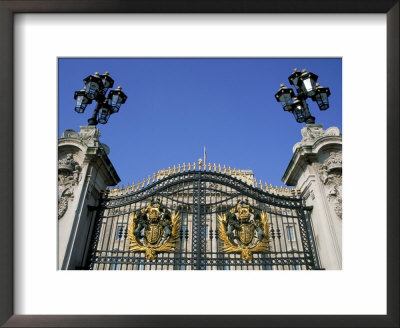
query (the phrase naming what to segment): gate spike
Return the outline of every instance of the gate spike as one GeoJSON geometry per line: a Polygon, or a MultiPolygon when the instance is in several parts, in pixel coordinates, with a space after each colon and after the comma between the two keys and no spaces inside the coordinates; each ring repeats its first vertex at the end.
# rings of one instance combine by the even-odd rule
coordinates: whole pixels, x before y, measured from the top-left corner
{"type": "Polygon", "coordinates": [[[211,171],[211,163],[209,161],[208,166],[208,171],[211,171]]]}
{"type": "Polygon", "coordinates": [[[188,171],[191,171],[191,163],[189,161],[188,166],[188,171]]]}
{"type": "Polygon", "coordinates": [[[182,172],[181,171],[181,164],[179,163],[177,170],[178,173],[182,172]]]}
{"type": "Polygon", "coordinates": [[[120,195],[123,195],[124,191],[123,193],[124,187],[124,185],[122,185],[120,189],[120,195]]]}
{"type": "Polygon", "coordinates": [[[176,171],[176,165],[174,164],[172,173],[174,173],[175,175],[176,171]]]}
{"type": "Polygon", "coordinates": [[[148,183],[146,185],[148,186],[151,180],[151,176],[149,174],[148,177],[146,181],[148,183]]]}
{"type": "Polygon", "coordinates": [[[231,167],[229,165],[228,169],[228,173],[230,176],[232,172],[231,171],[231,167]]]}
{"type": "Polygon", "coordinates": [[[260,178],[259,183],[260,189],[262,189],[262,182],[260,178]]]}
{"type": "Polygon", "coordinates": [[[194,161],[192,166],[194,171],[196,170],[196,161],[195,163],[194,161]]]}
{"type": "Polygon", "coordinates": [[[221,164],[219,164],[218,167],[218,172],[221,173],[222,167],[221,169],[221,164]]]}
{"type": "Polygon", "coordinates": [[[290,188],[286,187],[285,190],[286,195],[289,196],[290,196],[289,189],[290,188]]]}
{"type": "Polygon", "coordinates": [[[156,177],[156,173],[153,173],[152,180],[152,182],[154,182],[156,177]]]}
{"type": "Polygon", "coordinates": [[[216,164],[215,162],[213,165],[213,170],[215,173],[217,169],[216,164]]]}
{"type": "Polygon", "coordinates": [[[171,167],[169,165],[168,170],[168,175],[172,174],[171,173],[171,167]]]}
{"type": "Polygon", "coordinates": [[[183,172],[187,171],[186,170],[186,165],[184,161],[182,168],[183,168],[183,172]]]}
{"type": "Polygon", "coordinates": [[[142,182],[141,188],[143,188],[145,184],[145,177],[142,182]]]}

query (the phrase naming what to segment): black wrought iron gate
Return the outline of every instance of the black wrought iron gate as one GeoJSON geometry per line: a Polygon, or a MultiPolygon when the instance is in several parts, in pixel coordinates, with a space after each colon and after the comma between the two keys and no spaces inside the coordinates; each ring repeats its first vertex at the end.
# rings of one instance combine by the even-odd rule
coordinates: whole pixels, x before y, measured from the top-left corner
{"type": "Polygon", "coordinates": [[[198,170],[172,174],[139,190],[135,190],[119,196],[106,195],[101,199],[91,240],[90,253],[88,257],[87,268],[93,270],[301,270],[320,269],[314,238],[309,208],[305,206],[304,200],[296,196],[282,196],[261,190],[225,173],[198,170]],[[154,198],[160,199],[162,204],[171,211],[179,212],[181,221],[178,250],[173,253],[159,253],[153,261],[147,261],[144,252],[132,252],[128,250],[129,241],[127,237],[128,232],[129,216],[144,208],[154,198]],[[244,261],[240,254],[222,252],[218,226],[218,215],[225,213],[236,206],[239,200],[246,201],[253,209],[268,212],[270,227],[270,252],[254,253],[251,261],[244,261]]]}

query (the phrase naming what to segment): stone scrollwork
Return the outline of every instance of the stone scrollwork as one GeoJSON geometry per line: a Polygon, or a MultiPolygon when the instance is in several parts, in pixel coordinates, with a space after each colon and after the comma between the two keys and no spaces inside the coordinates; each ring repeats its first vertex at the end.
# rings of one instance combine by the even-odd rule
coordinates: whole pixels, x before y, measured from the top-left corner
{"type": "Polygon", "coordinates": [[[340,135],[340,130],[336,127],[331,127],[326,130],[323,130],[323,128],[321,124],[307,124],[306,126],[302,128],[301,132],[302,136],[302,140],[294,145],[293,149],[293,153],[298,148],[302,146],[309,146],[314,144],[318,139],[326,137],[339,137],[340,135]]]}
{"type": "Polygon", "coordinates": [[[318,171],[320,179],[327,189],[327,196],[330,202],[333,204],[335,213],[337,214],[339,218],[342,218],[342,151],[338,152],[331,152],[328,158],[319,166],[318,171]]]}
{"type": "Polygon", "coordinates": [[[79,182],[81,178],[81,166],[73,159],[73,155],[70,153],[63,158],[58,161],[58,219],[63,217],[68,208],[68,201],[73,198],[74,194],[74,190],[76,186],[79,182]]]}
{"type": "Polygon", "coordinates": [[[63,132],[62,138],[68,138],[80,140],[80,141],[88,146],[98,146],[99,142],[100,134],[100,130],[94,127],[90,126],[86,127],[81,127],[81,131],[80,132],[76,132],[76,131],[72,129],[68,129],[63,132]]]}

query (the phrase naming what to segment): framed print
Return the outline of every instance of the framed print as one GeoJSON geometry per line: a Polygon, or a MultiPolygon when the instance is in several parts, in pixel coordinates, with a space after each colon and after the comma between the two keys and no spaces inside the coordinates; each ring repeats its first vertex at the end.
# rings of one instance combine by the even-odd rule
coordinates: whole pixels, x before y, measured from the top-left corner
{"type": "MultiPolygon", "coordinates": [[[[3,261],[0,284],[2,294],[0,323],[6,326],[164,326],[322,326],[398,326],[398,108],[399,1],[353,1],[342,3],[335,1],[293,1],[280,2],[181,2],[95,1],[88,3],[65,1],[0,1],[1,53],[2,136],[1,141],[5,154],[1,160],[3,216],[0,222],[0,249],[3,261]],[[54,150],[59,116],[55,110],[62,85],[57,79],[64,79],[69,65],[57,66],[63,59],[77,57],[90,58],[177,58],[337,57],[343,61],[344,192],[344,234],[343,269],[296,272],[260,271],[248,275],[231,272],[113,272],[108,263],[105,271],[66,271],[69,261],[64,259],[57,269],[57,244],[53,214],[56,209],[54,150]],[[295,31],[310,36],[305,38],[298,36],[295,31]]],[[[154,211],[165,205],[162,198],[160,204],[155,200],[145,214],[142,230],[131,231],[131,240],[147,238],[143,252],[150,261],[160,255],[149,251],[151,240],[170,242],[167,221],[148,229],[154,211]]],[[[254,227],[245,227],[248,234],[236,231],[236,249],[241,262],[251,255],[238,248],[256,235],[261,244],[264,235],[254,227]]],[[[68,175],[64,177],[67,187],[82,180],[76,157],[69,158],[67,153],[62,163],[68,175]]],[[[246,204],[241,203],[233,214],[247,225],[246,204]]],[[[121,224],[110,233],[119,244],[126,229],[121,224]]],[[[297,239],[294,225],[285,230],[285,238],[290,241],[297,239]]],[[[175,234],[176,213],[171,212],[171,236],[175,234]]],[[[153,60],[149,67],[161,69],[153,60]]],[[[118,116],[123,117],[124,104],[118,116]]],[[[126,96],[135,98],[131,90],[126,96]]],[[[84,69],[91,65],[82,63],[84,69]]]]}

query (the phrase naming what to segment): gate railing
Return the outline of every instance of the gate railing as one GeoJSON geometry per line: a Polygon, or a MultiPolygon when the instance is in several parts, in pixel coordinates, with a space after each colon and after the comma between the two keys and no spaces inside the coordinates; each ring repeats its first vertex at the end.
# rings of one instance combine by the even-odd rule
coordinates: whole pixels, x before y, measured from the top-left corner
{"type": "Polygon", "coordinates": [[[169,175],[144,188],[113,196],[111,192],[106,193],[100,202],[95,226],[91,242],[91,254],[86,268],[96,270],[266,270],[293,270],[320,269],[317,250],[315,244],[310,213],[312,209],[305,206],[304,200],[297,195],[289,196],[277,195],[264,191],[237,178],[227,174],[205,170],[181,172],[169,175]],[[155,198],[159,199],[165,207],[180,214],[179,249],[174,253],[159,253],[153,261],[147,261],[144,252],[128,252],[129,239],[128,241],[129,217],[145,208],[149,202],[155,198]],[[246,201],[254,210],[267,212],[270,225],[270,248],[269,252],[255,253],[250,261],[244,261],[240,254],[223,252],[218,223],[218,217],[235,207],[239,201],[246,201]]]}

